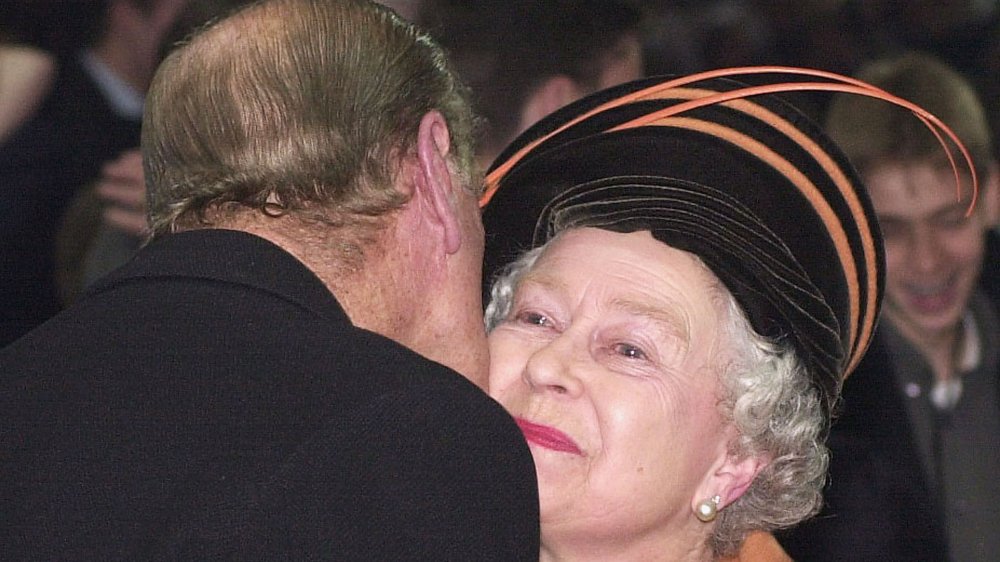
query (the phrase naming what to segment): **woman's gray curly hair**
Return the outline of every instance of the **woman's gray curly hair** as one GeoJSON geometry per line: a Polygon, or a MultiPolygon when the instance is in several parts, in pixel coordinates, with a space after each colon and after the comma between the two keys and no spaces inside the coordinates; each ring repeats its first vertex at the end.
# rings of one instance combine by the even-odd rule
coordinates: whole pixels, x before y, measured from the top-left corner
{"type": "MultiPolygon", "coordinates": [[[[737,429],[738,436],[730,445],[730,452],[739,458],[756,457],[764,460],[766,464],[745,493],[737,500],[720,511],[708,543],[717,557],[732,555],[738,550],[748,532],[756,530],[769,531],[789,527],[815,514],[821,506],[821,492],[826,480],[828,451],[823,441],[828,421],[825,416],[817,388],[791,346],[765,338],[754,331],[742,310],[729,291],[720,282],[716,288],[716,302],[727,321],[722,325],[734,350],[718,371],[723,390],[719,405],[722,416],[737,429]]],[[[518,284],[545,250],[547,244],[524,253],[502,271],[493,283],[485,317],[488,332],[508,317],[518,284]]]]}

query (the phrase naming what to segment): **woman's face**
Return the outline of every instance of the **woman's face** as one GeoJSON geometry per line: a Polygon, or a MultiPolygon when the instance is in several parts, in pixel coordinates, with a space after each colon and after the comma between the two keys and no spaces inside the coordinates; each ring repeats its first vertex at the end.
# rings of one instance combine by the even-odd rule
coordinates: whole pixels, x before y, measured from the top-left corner
{"type": "Polygon", "coordinates": [[[717,368],[729,351],[720,345],[722,319],[714,276],[690,254],[657,242],[648,232],[621,234],[587,227],[567,232],[553,242],[519,284],[509,315],[490,335],[491,364],[490,393],[509,410],[522,427],[535,460],[540,490],[544,542],[564,539],[580,544],[626,543],[656,545],[685,526],[698,525],[691,509],[699,502],[718,494],[728,503],[719,475],[727,470],[727,443],[731,434],[718,412],[719,390],[717,368]]]}

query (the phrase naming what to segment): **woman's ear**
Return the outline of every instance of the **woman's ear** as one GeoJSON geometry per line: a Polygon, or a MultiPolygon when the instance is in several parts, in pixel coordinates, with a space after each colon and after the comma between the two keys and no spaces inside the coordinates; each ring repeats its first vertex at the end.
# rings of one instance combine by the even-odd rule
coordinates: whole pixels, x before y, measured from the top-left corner
{"type": "Polygon", "coordinates": [[[768,460],[753,456],[737,457],[733,454],[725,452],[708,473],[692,499],[692,509],[697,510],[699,504],[716,496],[719,496],[718,509],[723,509],[737,500],[745,493],[761,470],[769,464],[768,460]]]}
{"type": "Polygon", "coordinates": [[[721,498],[720,509],[736,501],[747,491],[759,473],[768,463],[757,457],[747,457],[740,460],[731,459],[717,474],[722,484],[719,494],[721,498]]]}

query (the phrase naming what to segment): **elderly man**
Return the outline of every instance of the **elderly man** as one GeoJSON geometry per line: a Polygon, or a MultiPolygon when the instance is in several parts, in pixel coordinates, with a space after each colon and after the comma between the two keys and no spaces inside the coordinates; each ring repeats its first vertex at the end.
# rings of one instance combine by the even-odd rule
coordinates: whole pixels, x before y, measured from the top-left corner
{"type": "Polygon", "coordinates": [[[514,421],[476,386],[484,384],[488,361],[479,294],[483,238],[472,174],[471,113],[463,92],[434,42],[381,6],[358,0],[272,0],[250,6],[208,29],[165,60],[147,97],[143,142],[153,241],[130,263],[92,288],[78,303],[0,353],[0,437],[2,457],[0,545],[13,559],[217,559],[221,558],[507,560],[538,558],[537,488],[531,456],[514,421]]]}

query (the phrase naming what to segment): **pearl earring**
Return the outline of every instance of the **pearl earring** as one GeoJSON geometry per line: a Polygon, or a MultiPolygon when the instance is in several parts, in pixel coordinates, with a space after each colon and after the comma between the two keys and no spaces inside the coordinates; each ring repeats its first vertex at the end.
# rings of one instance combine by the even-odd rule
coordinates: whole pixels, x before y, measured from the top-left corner
{"type": "Polygon", "coordinates": [[[716,518],[721,497],[717,495],[709,499],[704,500],[698,504],[695,513],[696,517],[703,522],[711,522],[716,518]]]}

